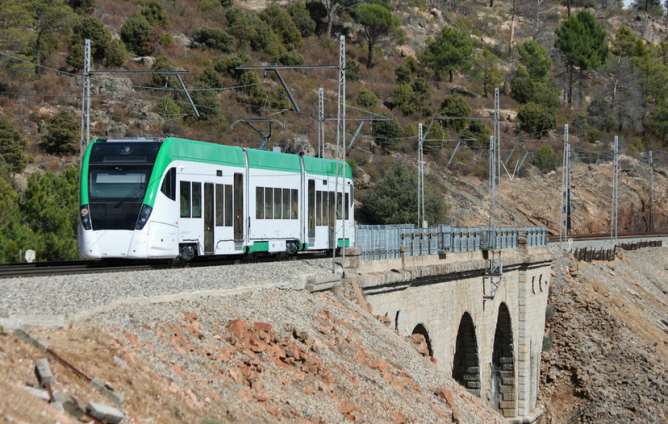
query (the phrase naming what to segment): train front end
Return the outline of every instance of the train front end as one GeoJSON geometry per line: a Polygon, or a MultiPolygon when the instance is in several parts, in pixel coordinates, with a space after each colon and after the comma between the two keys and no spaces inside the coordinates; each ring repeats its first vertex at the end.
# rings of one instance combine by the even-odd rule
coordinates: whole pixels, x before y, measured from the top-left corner
{"type": "MultiPolygon", "coordinates": [[[[109,140],[97,139],[90,143],[83,158],[80,188],[80,218],[78,244],[81,255],[85,258],[148,258],[150,240],[148,223],[153,213],[153,201],[152,196],[156,191],[154,185],[159,184],[161,175],[157,175],[151,178],[162,143],[160,139],[137,138],[109,140]]],[[[165,252],[164,257],[175,257],[171,252],[165,252]]]]}

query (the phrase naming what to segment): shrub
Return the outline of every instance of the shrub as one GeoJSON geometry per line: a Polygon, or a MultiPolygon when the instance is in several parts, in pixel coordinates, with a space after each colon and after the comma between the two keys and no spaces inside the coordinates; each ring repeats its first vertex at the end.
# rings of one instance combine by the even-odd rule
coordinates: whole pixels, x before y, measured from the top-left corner
{"type": "Polygon", "coordinates": [[[51,154],[58,155],[72,154],[78,152],[79,148],[79,141],[80,123],[70,113],[63,109],[60,109],[54,116],[50,118],[46,127],[47,134],[42,137],[43,146],[46,152],[51,154]]]}
{"type": "MultiPolygon", "coordinates": [[[[100,20],[94,17],[89,17],[81,20],[73,27],[71,41],[72,46],[79,44],[83,47],[84,41],[86,39],[91,39],[91,57],[97,61],[101,61],[105,55],[105,48],[112,38],[111,33],[100,20]]],[[[83,52],[81,56],[83,63],[83,52]]]]}
{"type": "Polygon", "coordinates": [[[357,96],[356,101],[360,106],[365,107],[370,107],[375,105],[378,103],[378,99],[376,95],[371,91],[365,88],[361,88],[357,96]]]}
{"type": "MultiPolygon", "coordinates": [[[[155,60],[151,68],[152,71],[168,71],[176,69],[176,65],[165,55],[159,55],[155,60]]],[[[152,82],[155,86],[162,87],[165,85],[165,80],[168,78],[168,86],[173,88],[177,88],[177,83],[175,77],[167,77],[165,74],[154,74],[150,77],[152,78],[152,82]]]]}
{"type": "Polygon", "coordinates": [[[372,133],[377,144],[387,149],[393,150],[399,142],[403,135],[403,132],[400,124],[392,114],[385,112],[380,114],[390,120],[384,121],[374,121],[372,133]]]}
{"type": "Polygon", "coordinates": [[[245,49],[257,35],[257,31],[255,29],[249,22],[245,17],[240,17],[235,19],[234,23],[229,27],[230,34],[236,39],[238,40],[238,49],[245,49]]]}
{"type": "Polygon", "coordinates": [[[148,22],[155,27],[161,27],[165,29],[169,28],[171,24],[169,16],[161,3],[156,0],[150,0],[146,6],[141,10],[141,15],[145,17],[148,22]]]}
{"type": "Polygon", "coordinates": [[[412,88],[410,84],[404,83],[396,85],[393,91],[394,99],[394,105],[402,111],[405,115],[409,115],[415,112],[416,108],[414,101],[414,93],[412,88]]]}
{"type": "Polygon", "coordinates": [[[469,126],[469,128],[462,132],[462,137],[473,138],[477,140],[479,144],[489,146],[490,137],[492,134],[492,132],[487,125],[483,122],[479,120],[471,120],[469,126]]]}
{"type": "Polygon", "coordinates": [[[238,80],[243,73],[248,71],[241,71],[235,70],[235,67],[240,66],[247,65],[251,63],[251,58],[244,53],[240,53],[236,56],[226,56],[221,58],[214,64],[214,68],[218,73],[232,77],[238,80]]]}
{"type": "Polygon", "coordinates": [[[219,88],[223,86],[223,82],[220,76],[213,67],[207,67],[199,78],[201,83],[208,88],[219,88]]]}
{"type": "Polygon", "coordinates": [[[273,5],[261,11],[258,17],[269,25],[269,26],[276,34],[288,50],[299,49],[303,47],[303,42],[299,31],[288,12],[277,5],[273,5]]]}
{"type": "Polygon", "coordinates": [[[346,82],[360,82],[361,78],[361,71],[359,63],[353,59],[348,59],[346,62],[346,82]]]}
{"type": "Polygon", "coordinates": [[[582,112],[578,112],[575,116],[571,122],[570,126],[576,133],[580,133],[580,132],[585,130],[589,128],[587,121],[586,115],[582,112]]]}
{"type": "Polygon", "coordinates": [[[96,7],[96,0],[69,0],[68,3],[71,8],[78,14],[86,14],[94,11],[96,7]]]}
{"type": "Polygon", "coordinates": [[[407,84],[411,82],[411,70],[407,67],[403,65],[398,65],[400,66],[395,67],[394,72],[397,77],[397,79],[396,83],[399,84],[405,83],[407,84]]]}
{"type": "MultiPolygon", "coordinates": [[[[70,52],[66,58],[66,63],[73,68],[75,73],[83,68],[85,48],[83,44],[78,43],[71,45],[70,52]]],[[[93,49],[91,47],[91,54],[93,53],[93,49]]]]}
{"type": "Polygon", "coordinates": [[[287,11],[301,35],[304,38],[308,37],[314,34],[316,26],[316,22],[312,19],[308,10],[303,2],[299,1],[288,6],[287,11]]]}
{"type": "Polygon", "coordinates": [[[127,50],[141,56],[150,55],[154,50],[154,42],[155,34],[153,28],[150,24],[144,17],[134,14],[124,22],[121,28],[121,40],[125,43],[127,50]]]}
{"type": "Polygon", "coordinates": [[[556,169],[556,156],[552,148],[548,145],[543,145],[536,151],[534,165],[544,173],[546,173],[552,170],[556,169]]]}
{"type": "Polygon", "coordinates": [[[107,45],[105,49],[105,63],[107,67],[121,67],[125,62],[127,52],[125,46],[122,41],[118,40],[111,40],[107,45]]]}
{"type": "Polygon", "coordinates": [[[246,18],[247,16],[246,12],[236,7],[231,7],[226,11],[225,16],[226,19],[229,26],[233,25],[236,21],[237,19],[242,18],[246,18]]]}
{"type": "Polygon", "coordinates": [[[610,116],[590,116],[589,121],[591,125],[597,129],[602,132],[610,132],[615,130],[618,126],[618,122],[614,117],[610,116]]]}
{"type": "Polygon", "coordinates": [[[210,13],[217,10],[221,8],[221,2],[217,0],[202,0],[197,6],[198,11],[205,13],[210,13]]]}
{"type": "Polygon", "coordinates": [[[4,116],[0,120],[0,156],[5,162],[7,171],[14,174],[23,172],[27,163],[25,155],[25,148],[27,143],[22,133],[17,130],[15,124],[4,116]]]}
{"type": "MultiPolygon", "coordinates": [[[[455,94],[445,98],[441,105],[443,116],[454,117],[470,117],[472,110],[467,101],[459,94],[455,94]]],[[[465,128],[467,123],[466,120],[445,120],[443,125],[457,132],[461,132],[465,128]]]]}
{"type": "Polygon", "coordinates": [[[280,45],[279,38],[269,25],[255,16],[251,16],[249,21],[255,30],[255,36],[251,41],[251,47],[253,50],[261,52],[269,56],[275,56],[286,50],[280,45]]]}
{"type": "Polygon", "coordinates": [[[164,32],[160,35],[158,43],[162,46],[166,48],[170,47],[174,44],[174,40],[171,34],[166,32],[164,32]]]}
{"type": "Polygon", "coordinates": [[[234,0],[220,0],[220,3],[223,8],[228,8],[233,6],[234,4],[234,0]]]}
{"type": "Polygon", "coordinates": [[[296,51],[291,51],[284,54],[279,57],[279,62],[284,65],[292,65],[294,66],[299,65],[303,65],[305,61],[304,57],[300,53],[296,51]]]}
{"type": "Polygon", "coordinates": [[[543,107],[542,106],[532,102],[530,102],[525,105],[521,107],[518,113],[518,118],[521,122],[520,129],[528,133],[535,133],[538,131],[539,121],[543,111],[543,107]]]}
{"type": "Polygon", "coordinates": [[[592,129],[589,129],[586,135],[586,138],[588,142],[593,143],[600,140],[602,135],[602,132],[595,128],[590,128],[592,129]]]}
{"type": "MultiPolygon", "coordinates": [[[[220,103],[216,91],[192,91],[191,96],[192,100],[197,106],[198,111],[200,115],[199,121],[210,122],[217,120],[221,117],[220,103]]],[[[199,82],[194,85],[193,89],[209,88],[204,84],[199,82]]],[[[183,105],[189,109],[190,105],[183,105]]]]}
{"type": "Polygon", "coordinates": [[[193,39],[195,43],[209,49],[216,50],[226,53],[232,52],[234,41],[233,37],[223,30],[205,27],[202,27],[195,32],[193,39]]]}

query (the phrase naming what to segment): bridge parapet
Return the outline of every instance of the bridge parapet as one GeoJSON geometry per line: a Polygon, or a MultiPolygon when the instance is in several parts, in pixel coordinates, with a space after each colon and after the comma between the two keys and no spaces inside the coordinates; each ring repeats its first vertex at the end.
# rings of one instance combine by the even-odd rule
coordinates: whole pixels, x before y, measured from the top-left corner
{"type": "Polygon", "coordinates": [[[361,250],[360,261],[367,261],[397,258],[401,256],[418,256],[431,255],[448,252],[468,252],[484,250],[496,250],[517,248],[519,238],[526,238],[529,247],[544,246],[547,241],[547,227],[454,227],[447,225],[438,225],[422,229],[416,228],[410,223],[400,225],[356,225],[356,244],[361,250]],[[405,247],[402,252],[401,246],[405,247]]]}

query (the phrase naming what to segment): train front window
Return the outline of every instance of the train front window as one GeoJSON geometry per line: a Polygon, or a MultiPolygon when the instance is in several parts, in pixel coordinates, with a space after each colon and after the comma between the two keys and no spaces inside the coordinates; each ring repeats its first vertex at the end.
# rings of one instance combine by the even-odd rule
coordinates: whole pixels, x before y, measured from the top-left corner
{"type": "Polygon", "coordinates": [[[90,171],[90,198],[91,202],[102,200],[114,200],[135,202],[142,201],[146,192],[148,182],[151,172],[151,167],[121,166],[105,166],[98,168],[92,168],[90,171]]]}
{"type": "MultiPolygon", "coordinates": [[[[161,144],[153,142],[109,142],[105,143],[96,143],[92,147],[89,159],[88,180],[88,187],[91,219],[93,230],[134,230],[139,213],[147,191],[155,160],[161,144]]],[[[172,193],[173,187],[169,188],[172,193]]]]}

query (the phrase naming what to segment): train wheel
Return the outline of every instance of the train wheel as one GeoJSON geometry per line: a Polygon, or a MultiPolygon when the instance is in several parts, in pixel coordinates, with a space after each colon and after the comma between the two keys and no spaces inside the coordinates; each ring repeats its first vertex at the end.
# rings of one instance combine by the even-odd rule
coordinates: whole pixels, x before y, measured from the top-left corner
{"type": "Polygon", "coordinates": [[[184,264],[190,262],[196,255],[196,251],[193,245],[179,245],[179,255],[174,260],[174,264],[184,264]]]}

